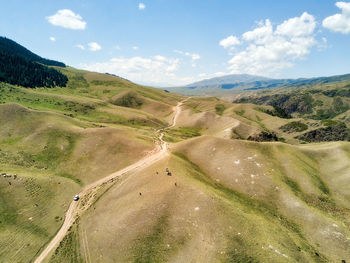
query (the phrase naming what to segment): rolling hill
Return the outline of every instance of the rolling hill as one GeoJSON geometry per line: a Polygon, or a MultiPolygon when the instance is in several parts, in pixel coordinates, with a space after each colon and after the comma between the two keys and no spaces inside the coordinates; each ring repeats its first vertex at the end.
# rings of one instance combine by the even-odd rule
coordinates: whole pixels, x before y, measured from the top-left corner
{"type": "Polygon", "coordinates": [[[68,78],[66,86],[39,87],[31,88],[0,81],[0,171],[2,175],[0,179],[0,262],[248,262],[340,262],[349,260],[350,242],[350,197],[349,182],[350,143],[344,138],[331,138],[326,142],[315,142],[309,138],[340,134],[339,129],[346,132],[348,121],[348,101],[346,81],[319,85],[317,89],[301,88],[270,89],[247,91],[236,104],[213,97],[186,97],[154,88],[142,86],[112,75],[54,66],[56,70],[68,78]],[[336,115],[326,118],[318,113],[320,109],[336,115]],[[74,203],[73,196],[80,192],[80,199],[74,203]]]}

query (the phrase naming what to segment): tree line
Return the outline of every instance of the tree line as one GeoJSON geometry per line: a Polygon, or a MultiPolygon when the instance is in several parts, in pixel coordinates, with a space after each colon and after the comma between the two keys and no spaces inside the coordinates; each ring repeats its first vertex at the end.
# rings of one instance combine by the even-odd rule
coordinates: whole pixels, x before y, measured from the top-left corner
{"type": "Polygon", "coordinates": [[[30,88],[39,87],[43,87],[66,86],[69,78],[57,70],[45,65],[65,67],[65,64],[60,62],[45,59],[35,54],[13,41],[3,37],[0,37],[0,81],[30,88]]]}

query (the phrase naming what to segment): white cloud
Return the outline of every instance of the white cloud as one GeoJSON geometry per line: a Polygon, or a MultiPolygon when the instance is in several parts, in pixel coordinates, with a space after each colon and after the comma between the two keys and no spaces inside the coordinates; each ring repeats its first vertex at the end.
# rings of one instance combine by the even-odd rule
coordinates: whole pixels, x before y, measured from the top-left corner
{"type": "Polygon", "coordinates": [[[139,9],[140,10],[144,10],[146,7],[147,6],[143,3],[139,3],[138,7],[139,9]]]}
{"type": "Polygon", "coordinates": [[[322,37],[320,42],[318,44],[318,50],[321,51],[322,51],[330,47],[328,44],[328,42],[327,38],[323,37],[322,37]]]}
{"type": "Polygon", "coordinates": [[[276,34],[281,35],[292,37],[296,37],[307,36],[313,34],[317,23],[316,22],[314,17],[306,12],[305,12],[299,17],[292,18],[290,19],[285,21],[280,25],[277,26],[276,30],[276,34]]]}
{"type": "Polygon", "coordinates": [[[113,58],[108,61],[104,62],[81,65],[83,69],[105,73],[106,72],[115,74],[139,83],[144,83],[161,86],[174,85],[181,85],[186,84],[194,80],[194,78],[180,77],[175,74],[179,68],[180,60],[177,58],[170,58],[159,55],[147,58],[138,56],[127,58],[121,57],[113,58]]]}
{"type": "Polygon", "coordinates": [[[191,54],[187,53],[185,54],[190,56],[192,60],[196,60],[200,59],[200,55],[198,54],[191,54]]]}
{"type": "Polygon", "coordinates": [[[199,59],[201,58],[199,54],[194,53],[186,52],[179,50],[174,50],[173,52],[189,57],[194,61],[199,59]]]}
{"type": "Polygon", "coordinates": [[[95,42],[90,42],[89,44],[88,42],[89,50],[92,51],[96,51],[101,50],[101,46],[97,43],[95,42]]]}
{"type": "Polygon", "coordinates": [[[74,47],[76,47],[82,50],[85,50],[85,47],[83,45],[79,44],[78,44],[74,47]]]}
{"type": "Polygon", "coordinates": [[[232,35],[224,39],[222,39],[219,43],[219,45],[225,48],[225,49],[235,47],[233,46],[240,45],[240,43],[239,39],[235,36],[232,36],[232,35]]]}
{"type": "Polygon", "coordinates": [[[215,77],[219,77],[227,75],[229,73],[221,72],[218,72],[214,73],[214,75],[215,77]]]}
{"type": "Polygon", "coordinates": [[[303,59],[310,51],[311,47],[317,44],[314,34],[315,30],[317,24],[313,16],[305,12],[299,17],[294,17],[283,22],[274,29],[273,25],[269,19],[259,23],[255,29],[244,33],[242,36],[244,46],[243,50],[235,53],[228,63],[230,64],[229,69],[231,73],[243,73],[268,75],[293,66],[296,60],[303,59]]]}
{"type": "Polygon", "coordinates": [[[58,26],[69,29],[77,30],[81,30],[85,29],[86,25],[86,23],[79,14],[76,14],[72,11],[68,9],[61,9],[63,10],[58,10],[54,15],[46,17],[49,23],[53,25],[58,26]]]}
{"type": "Polygon", "coordinates": [[[154,56],[154,59],[161,61],[167,61],[167,58],[163,56],[159,55],[155,55],[157,56],[154,56]]]}
{"type": "Polygon", "coordinates": [[[229,74],[231,73],[223,72],[217,72],[213,73],[209,73],[211,74],[205,73],[198,74],[198,77],[201,79],[208,79],[216,77],[221,77],[229,74]]]}
{"type": "Polygon", "coordinates": [[[338,13],[334,15],[328,17],[324,19],[322,25],[326,28],[332,31],[336,32],[340,32],[344,34],[349,34],[350,32],[350,2],[336,2],[336,6],[340,9],[341,9],[342,13],[338,13]]]}
{"type": "Polygon", "coordinates": [[[51,40],[49,41],[55,42],[56,41],[55,37],[50,36],[52,37],[48,38],[51,40]]]}
{"type": "Polygon", "coordinates": [[[117,45],[113,47],[117,50],[121,50],[121,47],[118,45],[117,45]]]}
{"type": "Polygon", "coordinates": [[[133,46],[132,49],[135,50],[139,50],[139,47],[137,46],[133,46]]]}

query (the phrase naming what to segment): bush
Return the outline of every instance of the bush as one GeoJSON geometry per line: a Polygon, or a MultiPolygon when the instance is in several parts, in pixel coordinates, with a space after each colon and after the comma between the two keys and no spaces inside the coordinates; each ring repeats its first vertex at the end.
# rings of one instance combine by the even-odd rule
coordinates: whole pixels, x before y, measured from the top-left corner
{"type": "Polygon", "coordinates": [[[273,110],[261,108],[258,108],[256,109],[264,113],[268,114],[272,116],[276,116],[281,118],[285,118],[288,119],[293,117],[289,114],[283,109],[277,106],[272,107],[274,108],[273,110]]]}
{"type": "Polygon", "coordinates": [[[258,134],[253,136],[249,136],[248,139],[248,140],[260,142],[271,141],[278,141],[278,137],[277,136],[274,132],[263,131],[258,134]]]}
{"type": "Polygon", "coordinates": [[[343,123],[337,123],[324,128],[320,128],[309,132],[307,132],[296,137],[298,139],[308,142],[313,142],[332,141],[349,141],[350,137],[349,129],[347,129],[346,125],[343,123]]]}
{"type": "Polygon", "coordinates": [[[308,125],[305,124],[300,122],[301,121],[295,121],[288,123],[280,127],[279,129],[285,132],[290,133],[296,132],[300,132],[304,131],[308,129],[308,125]]]}
{"type": "Polygon", "coordinates": [[[226,108],[225,105],[221,104],[217,104],[215,107],[216,112],[218,115],[222,115],[226,108]]]}
{"type": "Polygon", "coordinates": [[[143,100],[139,98],[135,92],[130,92],[125,95],[115,100],[113,103],[114,104],[118,106],[133,108],[139,108],[142,106],[143,102],[143,100]]]}

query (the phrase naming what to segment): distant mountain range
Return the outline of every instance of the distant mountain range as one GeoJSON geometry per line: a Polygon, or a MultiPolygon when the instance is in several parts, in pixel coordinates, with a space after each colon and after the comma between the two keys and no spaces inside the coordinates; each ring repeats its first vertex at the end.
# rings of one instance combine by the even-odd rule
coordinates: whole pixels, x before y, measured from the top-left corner
{"type": "Polygon", "coordinates": [[[220,85],[251,82],[258,81],[265,81],[272,80],[269,78],[246,74],[233,74],[229,75],[224,76],[207,79],[189,84],[185,86],[190,87],[198,87],[203,86],[220,85]]]}
{"type": "Polygon", "coordinates": [[[186,86],[167,88],[170,92],[172,92],[190,96],[217,96],[219,97],[254,90],[273,88],[305,87],[346,81],[350,81],[350,74],[325,77],[310,78],[288,79],[270,79],[258,76],[243,74],[238,74],[236,75],[229,75],[205,80],[193,83],[186,86]]]}

